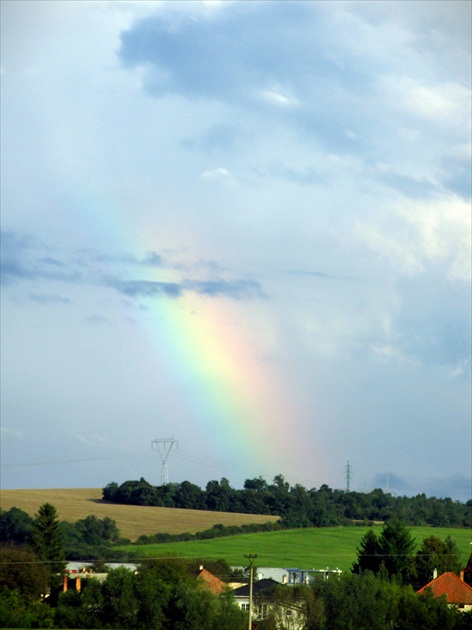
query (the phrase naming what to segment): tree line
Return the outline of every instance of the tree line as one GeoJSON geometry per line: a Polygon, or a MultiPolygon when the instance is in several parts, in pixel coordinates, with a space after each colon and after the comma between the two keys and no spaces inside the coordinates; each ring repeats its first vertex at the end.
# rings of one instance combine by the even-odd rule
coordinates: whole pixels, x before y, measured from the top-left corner
{"type": "MultiPolygon", "coordinates": [[[[60,523],[54,505],[44,504],[31,524],[17,508],[0,513],[0,535],[10,537],[10,543],[0,547],[0,627],[89,628],[111,628],[239,630],[247,627],[247,615],[237,605],[229,591],[217,597],[195,580],[200,563],[225,582],[235,580],[235,573],[224,560],[165,558],[140,561],[137,572],[122,568],[108,571],[104,582],[92,578],[83,580],[80,592],[72,588],[62,593],[62,578],[65,566],[66,542],[72,531],[60,523]]],[[[287,603],[305,611],[305,630],[328,630],[342,628],[381,630],[390,627],[420,630],[450,630],[470,627],[471,616],[448,607],[444,598],[416,595],[415,591],[431,579],[432,570],[458,572],[461,568],[457,546],[449,537],[444,541],[432,535],[426,538],[415,554],[415,544],[408,527],[396,520],[384,525],[378,536],[370,529],[361,540],[352,572],[325,582],[318,580],[312,585],[283,586],[275,585],[255,602],[256,606],[270,605],[270,615],[258,622],[258,630],[276,630],[287,603]]],[[[88,540],[90,546],[120,541],[119,533],[113,520],[88,517],[74,524],[76,541],[88,540]]],[[[471,582],[470,570],[465,580],[471,582]]]]}
{"type": "MultiPolygon", "coordinates": [[[[96,564],[117,561],[138,562],[137,552],[130,554],[114,549],[117,545],[131,542],[122,538],[114,520],[108,517],[102,519],[92,516],[77,520],[74,524],[58,520],[54,506],[44,503],[35,519],[17,508],[0,512],[0,540],[5,547],[1,548],[0,554],[8,564],[12,548],[22,549],[22,553],[34,552],[51,574],[60,572],[65,567],[65,561],[78,560],[96,564]]],[[[399,521],[393,520],[383,526],[378,535],[372,528],[364,535],[357,550],[357,559],[352,568],[353,573],[363,573],[369,571],[377,575],[393,576],[419,588],[431,580],[434,568],[439,574],[450,570],[458,575],[461,569],[460,554],[457,544],[448,535],[444,541],[434,535],[427,536],[415,553],[417,545],[408,527],[399,521]]],[[[258,525],[226,526],[218,524],[203,532],[173,535],[164,533],[142,536],[136,541],[138,545],[168,542],[184,542],[190,540],[201,540],[256,531],[272,531],[280,526],[276,522],[258,525]]],[[[472,575],[466,574],[466,580],[472,580],[472,575]]],[[[222,574],[215,565],[217,574],[222,574]]]]}
{"type": "MultiPolygon", "coordinates": [[[[237,606],[230,591],[217,596],[201,585],[183,561],[169,560],[140,565],[136,573],[124,568],[110,570],[104,583],[92,578],[85,580],[81,592],[71,590],[51,594],[49,602],[25,596],[19,590],[4,588],[0,591],[0,623],[2,628],[67,628],[155,630],[246,630],[248,626],[248,614],[237,606]]],[[[277,630],[282,619],[286,620],[287,606],[295,606],[305,612],[303,630],[338,630],[343,627],[358,630],[384,630],[388,628],[401,628],[405,630],[465,630],[471,627],[471,614],[448,607],[445,598],[437,598],[429,594],[418,596],[411,587],[380,578],[369,572],[365,574],[348,574],[309,586],[302,585],[290,586],[277,585],[254,599],[254,607],[256,611],[265,604],[270,612],[264,620],[257,620],[257,630],[277,630]]]]}
{"type": "Polygon", "coordinates": [[[114,519],[107,517],[101,518],[91,515],[72,523],[65,521],[58,521],[55,507],[47,503],[42,505],[35,519],[21,509],[14,507],[9,510],[0,510],[0,542],[4,545],[10,545],[27,548],[37,552],[44,561],[53,560],[52,556],[70,561],[78,560],[98,561],[105,558],[109,561],[132,561],[138,556],[123,552],[114,547],[120,544],[129,544],[130,540],[122,538],[114,519]],[[46,548],[51,558],[46,555],[46,548]],[[53,546],[49,541],[55,541],[53,546]]]}
{"type": "Polygon", "coordinates": [[[299,484],[291,486],[282,475],[276,475],[270,484],[261,477],[245,480],[243,489],[232,488],[226,478],[209,481],[204,489],[188,481],[153,486],[144,479],[126,481],[119,485],[115,482],[109,483],[102,491],[103,499],[114,503],[258,514],[279,515],[285,527],[322,527],[398,519],[410,526],[428,525],[438,527],[471,527],[472,500],[465,504],[448,498],[427,497],[424,493],[413,497],[395,496],[380,489],[367,493],[345,491],[331,488],[324,484],[318,489],[307,489],[299,484]]]}

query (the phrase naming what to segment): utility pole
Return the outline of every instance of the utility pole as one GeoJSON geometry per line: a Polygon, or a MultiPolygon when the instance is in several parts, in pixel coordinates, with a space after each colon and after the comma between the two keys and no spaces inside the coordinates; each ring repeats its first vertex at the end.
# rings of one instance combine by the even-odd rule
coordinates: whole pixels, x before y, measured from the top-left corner
{"type": "Polygon", "coordinates": [[[151,447],[154,451],[154,446],[155,444],[159,453],[161,461],[161,484],[166,486],[169,482],[168,477],[168,471],[167,462],[168,458],[173,446],[178,444],[177,440],[172,437],[170,438],[156,439],[151,442],[151,447]]]}
{"type": "Polygon", "coordinates": [[[252,555],[251,554],[243,556],[248,559],[249,559],[250,563],[250,581],[249,604],[249,615],[248,630],[252,630],[252,626],[253,604],[253,559],[257,558],[257,554],[252,555]]]}
{"type": "Polygon", "coordinates": [[[345,468],[346,474],[346,492],[350,492],[350,482],[352,474],[352,470],[349,461],[347,461],[347,464],[345,468]]]}

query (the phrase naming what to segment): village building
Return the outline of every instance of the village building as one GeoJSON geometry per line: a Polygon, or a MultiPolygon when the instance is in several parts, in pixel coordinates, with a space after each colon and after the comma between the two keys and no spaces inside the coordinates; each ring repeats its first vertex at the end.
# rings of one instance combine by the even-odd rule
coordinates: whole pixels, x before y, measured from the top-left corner
{"type": "MultiPolygon", "coordinates": [[[[272,592],[275,587],[281,587],[280,583],[270,578],[266,578],[253,582],[253,619],[255,622],[267,619],[270,615],[274,616],[277,627],[281,629],[292,630],[300,630],[305,627],[306,613],[303,600],[279,601],[272,596],[272,592]]],[[[235,600],[241,609],[249,612],[250,604],[250,587],[248,584],[237,588],[232,592],[235,600]]]]}
{"type": "Polygon", "coordinates": [[[441,575],[427,584],[416,593],[421,596],[429,589],[435,597],[440,597],[445,596],[448,604],[456,607],[460,610],[466,612],[472,609],[472,587],[467,584],[464,580],[464,573],[462,570],[460,578],[452,572],[446,572],[441,575]]]}

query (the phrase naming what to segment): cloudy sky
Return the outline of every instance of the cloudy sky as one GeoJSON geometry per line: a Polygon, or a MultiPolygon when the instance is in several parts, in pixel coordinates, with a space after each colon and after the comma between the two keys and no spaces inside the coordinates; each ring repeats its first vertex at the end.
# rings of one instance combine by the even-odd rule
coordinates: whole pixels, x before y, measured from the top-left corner
{"type": "Polygon", "coordinates": [[[467,501],[470,495],[471,446],[470,335],[470,194],[471,7],[469,2],[301,2],[245,2],[9,1],[2,1],[2,488],[95,487],[142,477],[155,484],[161,483],[161,457],[168,455],[169,481],[189,480],[203,487],[210,480],[225,477],[237,488],[248,478],[283,474],[291,484],[345,488],[348,461],[351,489],[366,491],[379,487],[396,494],[428,493],[467,501]]]}

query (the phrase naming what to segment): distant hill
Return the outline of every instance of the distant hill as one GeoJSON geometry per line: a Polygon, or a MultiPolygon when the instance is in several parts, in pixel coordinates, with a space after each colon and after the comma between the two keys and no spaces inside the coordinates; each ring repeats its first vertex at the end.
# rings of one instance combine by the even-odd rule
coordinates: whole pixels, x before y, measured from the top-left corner
{"type": "Polygon", "coordinates": [[[0,509],[8,510],[15,506],[33,517],[43,503],[50,503],[56,507],[60,520],[73,522],[91,515],[101,518],[107,516],[115,520],[122,536],[132,541],[143,535],[150,535],[161,532],[175,534],[188,532],[192,533],[209,529],[216,524],[230,525],[259,524],[280,520],[278,516],[260,515],[171,508],[112,504],[102,500],[102,489],[35,489],[31,490],[1,490],[0,495],[0,509]]]}

